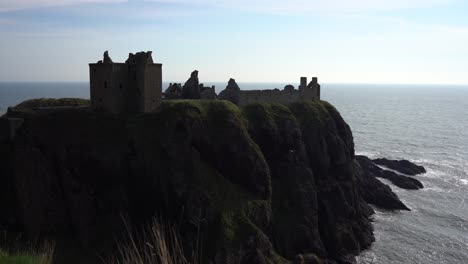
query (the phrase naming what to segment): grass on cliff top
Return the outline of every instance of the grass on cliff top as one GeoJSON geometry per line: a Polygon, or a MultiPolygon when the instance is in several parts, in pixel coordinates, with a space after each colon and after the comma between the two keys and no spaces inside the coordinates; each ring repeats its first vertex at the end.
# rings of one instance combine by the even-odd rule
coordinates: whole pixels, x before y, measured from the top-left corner
{"type": "Polygon", "coordinates": [[[308,101],[293,103],[289,104],[289,108],[294,114],[300,123],[306,126],[322,126],[330,117],[330,111],[335,109],[331,104],[325,101],[317,100],[311,100],[313,101],[308,101]]]}
{"type": "Polygon", "coordinates": [[[243,122],[242,117],[240,110],[237,106],[230,102],[225,100],[166,100],[162,102],[160,107],[160,111],[164,111],[166,115],[167,114],[172,116],[181,114],[185,115],[189,115],[191,117],[200,117],[209,118],[213,121],[217,121],[222,124],[223,118],[239,119],[234,121],[239,121],[243,122]]]}
{"type": "Polygon", "coordinates": [[[8,253],[1,250],[0,251],[0,264],[51,264],[52,262],[52,256],[47,253],[45,254],[22,253],[12,254],[8,254],[8,253]]]}
{"type": "Polygon", "coordinates": [[[24,101],[17,105],[12,108],[15,111],[31,111],[35,108],[42,107],[71,107],[86,106],[90,105],[90,101],[88,99],[76,98],[61,98],[57,99],[51,98],[41,98],[37,99],[32,99],[24,101]]]}
{"type": "Polygon", "coordinates": [[[283,120],[295,121],[296,119],[292,112],[286,105],[275,103],[255,103],[243,107],[242,111],[249,123],[249,126],[254,127],[276,127],[276,122],[281,121],[279,120],[285,121],[283,120]]]}

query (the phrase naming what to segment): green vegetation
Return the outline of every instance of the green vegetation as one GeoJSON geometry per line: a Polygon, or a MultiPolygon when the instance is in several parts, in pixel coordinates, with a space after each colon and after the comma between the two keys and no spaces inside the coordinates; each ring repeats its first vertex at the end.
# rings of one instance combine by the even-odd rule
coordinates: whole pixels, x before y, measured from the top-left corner
{"type": "Polygon", "coordinates": [[[186,258],[187,255],[182,244],[182,240],[177,228],[160,219],[155,218],[150,226],[146,227],[141,233],[134,234],[127,225],[127,239],[118,244],[118,254],[110,259],[109,264],[148,264],[152,263],[173,264],[196,264],[201,262],[198,259],[198,248],[195,252],[189,259],[186,258]]]}
{"type": "Polygon", "coordinates": [[[88,99],[74,98],[62,98],[58,99],[48,98],[40,98],[38,99],[33,99],[24,101],[12,108],[15,111],[31,111],[35,108],[42,107],[64,107],[66,106],[70,107],[86,106],[90,105],[90,101],[88,99]]]}
{"type": "Polygon", "coordinates": [[[0,264],[50,264],[52,263],[55,247],[55,243],[53,243],[46,241],[39,243],[33,243],[28,240],[24,240],[20,235],[16,235],[10,234],[6,232],[2,232],[0,236],[0,264]]]}
{"type": "Polygon", "coordinates": [[[331,118],[329,111],[331,106],[328,102],[315,100],[317,101],[309,101],[297,103],[293,103],[288,106],[294,114],[305,128],[312,127],[317,127],[324,126],[327,121],[331,118]]]}
{"type": "Polygon", "coordinates": [[[212,125],[220,125],[224,128],[223,124],[228,124],[225,122],[240,122],[243,126],[245,122],[238,107],[229,101],[221,100],[167,100],[162,102],[160,109],[161,113],[163,113],[162,118],[167,120],[183,116],[193,118],[197,121],[204,120],[215,123],[212,125]]]}
{"type": "Polygon", "coordinates": [[[10,254],[4,251],[0,250],[0,264],[51,264],[52,262],[53,249],[48,249],[50,250],[46,250],[42,253],[24,252],[23,252],[12,254],[10,254]]]}
{"type": "MultiPolygon", "coordinates": [[[[219,245],[229,248],[228,252],[237,252],[249,237],[262,232],[257,225],[257,216],[269,212],[270,204],[269,199],[263,199],[252,192],[228,179],[225,175],[204,159],[198,159],[194,164],[191,177],[191,192],[209,201],[207,207],[212,209],[213,225],[203,233],[203,248],[205,253],[204,257],[212,257],[214,252],[219,252],[219,245]]],[[[190,127],[188,138],[195,137],[199,140],[205,140],[202,148],[231,148],[226,140],[239,138],[239,142],[245,150],[244,157],[251,160],[264,160],[257,163],[261,167],[262,161],[266,165],[263,155],[256,143],[252,140],[248,132],[248,123],[241,111],[237,106],[228,101],[220,100],[164,100],[154,120],[159,123],[156,127],[160,128],[158,133],[168,128],[175,129],[179,127],[190,127]],[[201,131],[203,136],[198,135],[201,131]]],[[[174,135],[179,132],[165,132],[166,135],[174,135]]],[[[221,150],[209,149],[214,152],[222,152],[221,150]]],[[[166,138],[166,142],[173,140],[166,138]]]]}

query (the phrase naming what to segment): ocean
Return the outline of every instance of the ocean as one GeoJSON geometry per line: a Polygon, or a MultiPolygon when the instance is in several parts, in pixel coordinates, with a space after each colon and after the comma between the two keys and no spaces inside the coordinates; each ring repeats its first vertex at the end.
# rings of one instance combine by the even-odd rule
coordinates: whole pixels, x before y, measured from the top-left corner
{"type": "MultiPolygon", "coordinates": [[[[364,252],[358,258],[358,263],[438,263],[468,263],[468,184],[468,86],[426,85],[396,85],[322,84],[322,99],[331,102],[340,112],[353,131],[356,153],[366,155],[372,158],[381,157],[396,159],[408,159],[427,168],[427,174],[416,176],[426,187],[421,190],[403,190],[386,181],[403,201],[413,211],[407,212],[393,212],[376,209],[377,214],[373,217],[376,239],[371,249],[364,252]]],[[[9,107],[27,99],[45,97],[76,97],[89,98],[89,83],[0,83],[0,115],[9,107]]],[[[240,89],[282,88],[287,83],[239,83],[240,89]]],[[[218,93],[227,83],[206,83],[206,85],[216,85],[218,93]]]]}

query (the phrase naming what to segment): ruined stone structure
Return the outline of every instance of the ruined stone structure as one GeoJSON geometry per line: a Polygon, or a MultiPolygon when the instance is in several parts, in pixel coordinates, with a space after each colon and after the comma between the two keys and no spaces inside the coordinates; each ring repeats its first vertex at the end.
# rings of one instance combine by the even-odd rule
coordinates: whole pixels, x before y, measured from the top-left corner
{"type": "Polygon", "coordinates": [[[152,57],[152,51],[141,52],[134,54],[130,53],[129,57],[125,63],[114,63],[106,50],[103,61],[96,63],[89,64],[90,74],[90,78],[91,106],[93,110],[115,113],[124,113],[151,112],[159,106],[161,102],[162,84],[162,64],[154,63],[152,57]]]}
{"type": "Polygon", "coordinates": [[[282,90],[277,89],[269,90],[241,90],[237,84],[236,84],[234,79],[230,79],[227,88],[221,92],[218,98],[230,101],[241,107],[253,103],[280,103],[284,104],[306,100],[320,100],[320,85],[317,78],[313,77],[311,82],[307,85],[307,78],[301,76],[299,89],[297,91],[292,85],[288,85],[282,90]]]}
{"type": "Polygon", "coordinates": [[[198,71],[196,70],[191,73],[189,78],[183,86],[179,83],[170,83],[168,88],[164,91],[164,99],[217,99],[217,95],[215,91],[215,86],[205,87],[203,83],[199,83],[198,75],[198,71]]]}
{"type": "Polygon", "coordinates": [[[179,83],[170,83],[169,86],[164,93],[164,98],[167,99],[181,99],[182,97],[182,85],[179,83]]]}
{"type": "Polygon", "coordinates": [[[241,107],[253,103],[279,103],[286,104],[306,100],[320,100],[320,86],[317,77],[313,77],[311,82],[307,84],[307,77],[301,77],[299,89],[295,89],[295,87],[291,85],[286,85],[283,90],[278,89],[268,90],[241,90],[237,83],[231,77],[226,88],[217,95],[216,94],[214,86],[210,87],[204,87],[204,85],[199,83],[198,74],[199,72],[196,70],[191,73],[190,77],[183,86],[179,83],[171,83],[164,93],[164,99],[215,99],[228,100],[241,107]]]}
{"type": "Polygon", "coordinates": [[[201,99],[199,83],[198,75],[198,71],[196,70],[192,72],[190,77],[186,82],[183,87],[182,96],[185,99],[201,99]]]}

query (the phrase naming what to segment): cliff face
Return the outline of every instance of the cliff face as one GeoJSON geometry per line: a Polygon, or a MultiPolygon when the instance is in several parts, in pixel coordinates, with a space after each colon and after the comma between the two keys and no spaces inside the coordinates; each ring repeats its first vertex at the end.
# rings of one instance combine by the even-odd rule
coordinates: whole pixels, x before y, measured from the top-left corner
{"type": "Polygon", "coordinates": [[[196,243],[197,234],[202,233],[204,260],[219,263],[286,263],[301,253],[313,258],[342,261],[368,247],[373,240],[372,227],[368,218],[373,211],[363,200],[358,184],[359,169],[354,160],[354,145],[351,131],[334,107],[324,101],[302,102],[287,106],[276,104],[252,104],[241,110],[227,101],[169,101],[163,103],[158,112],[136,116],[110,115],[79,110],[65,110],[43,114],[23,114],[25,121],[13,142],[0,142],[1,197],[0,204],[6,213],[0,216],[0,227],[22,231],[31,235],[46,235],[69,241],[79,241],[80,248],[97,249],[101,255],[110,248],[124,228],[122,218],[136,225],[147,223],[156,214],[179,225],[187,248],[196,243]]]}

